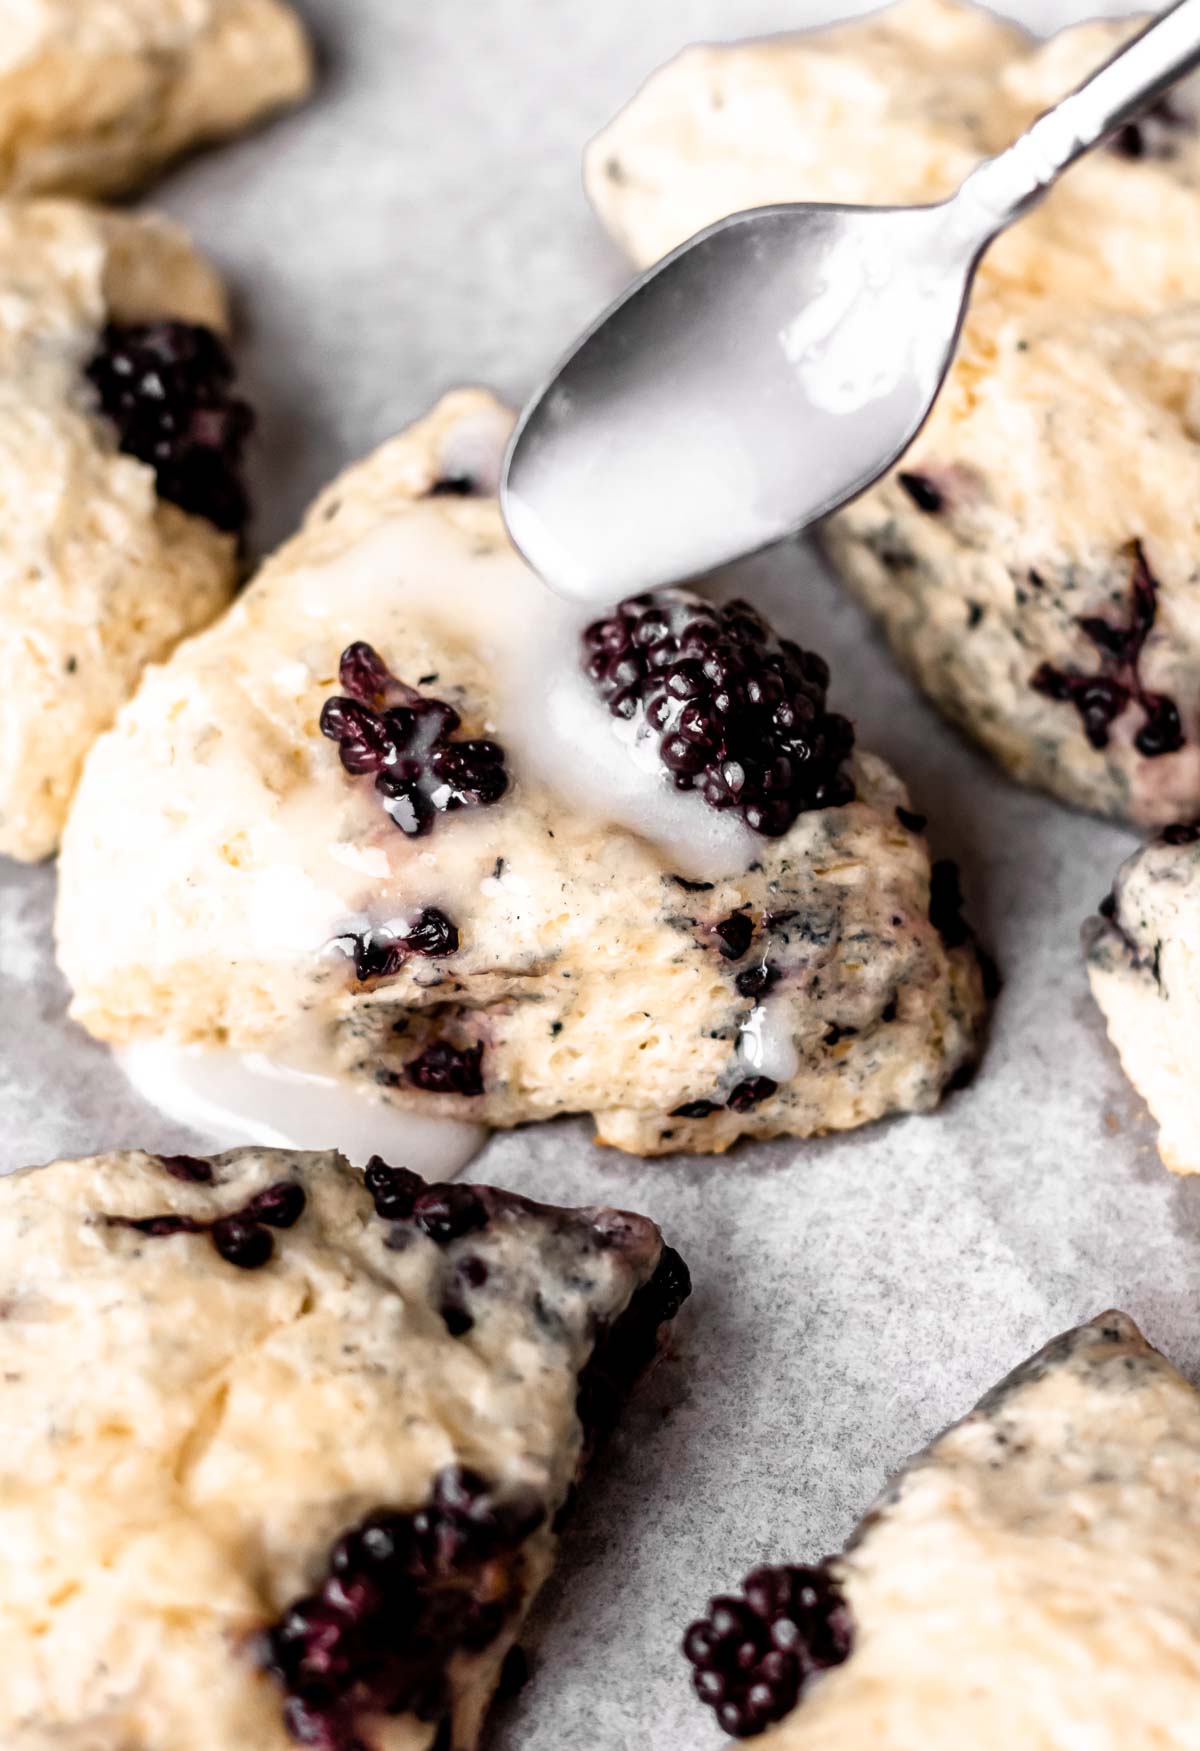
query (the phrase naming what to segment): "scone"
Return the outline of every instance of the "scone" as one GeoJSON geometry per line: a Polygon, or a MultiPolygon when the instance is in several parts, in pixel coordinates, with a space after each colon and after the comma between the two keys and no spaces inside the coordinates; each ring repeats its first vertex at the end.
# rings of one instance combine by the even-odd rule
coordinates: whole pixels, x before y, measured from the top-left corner
{"type": "Polygon", "coordinates": [[[976,1055],[983,1000],[978,956],[960,917],[953,870],[931,871],[922,828],[898,779],[874,756],[850,754],[852,728],[825,707],[825,665],[769,631],[749,607],[684,596],[632,602],[595,622],[545,592],[508,544],[492,489],[511,416],[483,393],[462,391],[335,484],[224,619],[153,672],[89,761],[63,847],[57,939],[78,1022],[116,1046],[152,1040],[259,1055],[343,1080],[393,1106],[499,1126],[590,1110],[601,1141],[644,1154],[725,1148],[739,1136],[806,1135],[932,1105],[976,1055]]]}
{"type": "Polygon", "coordinates": [[[10,193],[114,194],[140,185],[165,162],[189,147],[236,133],[269,112],[306,94],[312,79],[310,52],[299,20],[284,0],[0,0],[0,190],[10,193]]]}
{"type": "Polygon", "coordinates": [[[844,1553],[814,1568],[761,1568],[747,1577],[743,1596],[717,1598],[684,1640],[697,1691],[737,1738],[763,1733],[772,1751],[1105,1751],[1196,1751],[1200,1733],[1200,1398],[1122,1313],[1109,1313],[1055,1340],[984,1398],[976,1410],[906,1465],[861,1524],[844,1553]]]}
{"type": "Polygon", "coordinates": [[[554,1558],[555,1527],[590,1451],[690,1290],[686,1269],[649,1220],[609,1209],[557,1209],[485,1187],[430,1185],[376,1160],[363,1176],[338,1156],[244,1150],[207,1160],[128,1153],[58,1163],[0,1179],[0,1421],[4,1451],[0,1514],[0,1742],[10,1751],[343,1751],[472,1751],[509,1650],[554,1558]]]}
{"type": "Polygon", "coordinates": [[[183,636],[207,624],[230,600],[238,575],[237,543],[246,508],[238,470],[251,416],[230,391],[231,367],[222,340],[227,311],[220,283],[180,230],[163,219],[107,212],[66,201],[0,202],[0,852],[32,861],[55,850],[83,756],[132,691],[146,665],[167,656],[183,636]]]}
{"type": "Polygon", "coordinates": [[[1160,1129],[1159,1150],[1166,1165],[1178,1173],[1200,1172],[1200,826],[1176,825],[1131,857],[1121,869],[1113,890],[1083,932],[1090,986],[1107,1022],[1108,1032],[1127,1074],[1146,1101],[1160,1129]]]}
{"type": "MultiPolygon", "coordinates": [[[[995,244],[985,258],[954,368],[932,418],[897,471],[825,526],[824,539],[839,572],[879,619],[897,652],[931,698],[1015,776],[1081,806],[1136,822],[1162,824],[1200,808],[1200,584],[1196,561],[1200,483],[1200,318],[1194,296],[1200,265],[1200,103],[1194,86],[1181,89],[1071,171],[1046,202],[995,244]]],[[[950,0],[905,0],[879,16],[808,36],[690,50],[653,78],[588,153],[588,186],[599,213],[637,262],[646,265],[707,223],[756,203],[809,199],[871,204],[936,202],[1112,52],[1132,23],[1089,24],[1040,44],[987,11],[950,0]]]]}

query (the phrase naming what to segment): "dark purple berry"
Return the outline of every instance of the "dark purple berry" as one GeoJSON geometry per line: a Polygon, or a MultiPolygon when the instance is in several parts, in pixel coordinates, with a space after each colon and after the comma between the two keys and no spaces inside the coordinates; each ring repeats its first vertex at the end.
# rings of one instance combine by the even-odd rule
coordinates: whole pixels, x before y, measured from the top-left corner
{"type": "Polygon", "coordinates": [[[208,1161],[188,1155],[170,1155],[158,1157],[160,1164],[170,1176],[185,1183],[202,1184],[211,1184],[214,1178],[213,1168],[208,1161]]]}
{"type": "Polygon", "coordinates": [[[713,926],[713,934],[719,939],[721,955],[726,959],[739,960],[748,950],[753,939],[754,927],[752,919],[745,912],[735,912],[713,926]]]}
{"type": "Polygon", "coordinates": [[[440,1245],[445,1245],[486,1225],[488,1218],[486,1206],[471,1187],[453,1184],[430,1186],[416,1201],[413,1208],[413,1220],[426,1235],[440,1245]]]}
{"type": "Polygon", "coordinates": [[[1177,704],[1167,696],[1146,691],[1140,669],[1143,650],[1156,621],[1159,585],[1148,567],[1140,542],[1134,544],[1129,623],[1116,626],[1099,616],[1085,616],[1077,623],[1101,655],[1102,673],[1093,676],[1043,663],[1031,678],[1032,688],[1053,700],[1072,704],[1080,716],[1087,741],[1099,751],[1109,746],[1112,724],[1134,703],[1141,710],[1144,720],[1133,741],[1138,752],[1148,759],[1178,752],[1186,740],[1177,704]]]}
{"type": "Polygon", "coordinates": [[[425,1181],[415,1173],[403,1167],[393,1167],[378,1156],[372,1156],[364,1173],[364,1184],[373,1201],[376,1214],[384,1220],[397,1221],[409,1218],[416,1200],[426,1189],[425,1181]]]}
{"type": "Polygon", "coordinates": [[[901,472],[898,476],[899,484],[919,510],[927,514],[939,514],[944,507],[945,500],[942,492],[931,478],[925,475],[911,472],[901,472]]]}
{"type": "Polygon", "coordinates": [[[678,790],[697,790],[712,809],[737,811],[748,825],[765,836],[782,836],[804,810],[840,806],[854,798],[853,784],[841,768],[853,748],[853,729],[845,719],[825,711],[829,672],[822,660],[775,636],[748,602],[714,605],[684,590],[628,598],[605,618],[589,625],[583,636],[583,666],[613,714],[629,721],[641,716],[658,739],[659,757],[678,790]]]}
{"type": "Polygon", "coordinates": [[[971,931],[963,917],[963,898],[957,865],[952,860],[940,860],[934,864],[931,871],[929,919],[948,949],[956,948],[968,940],[971,931]]]}
{"type": "Polygon", "coordinates": [[[777,1091],[778,1083],[766,1076],[759,1076],[745,1080],[736,1086],[728,1098],[727,1105],[730,1110],[740,1113],[748,1111],[773,1096],[777,1091]]]}
{"type": "Polygon", "coordinates": [[[274,1242],[268,1229],[252,1219],[236,1215],[218,1219],[212,1226],[211,1234],[214,1247],[227,1262],[241,1269],[254,1270],[263,1267],[273,1256],[274,1242]]]}
{"type": "Polygon", "coordinates": [[[429,489],[428,496],[471,496],[476,490],[474,482],[466,475],[455,475],[439,478],[429,489]]]}
{"type": "Polygon", "coordinates": [[[482,1044],[466,1048],[457,1048],[444,1041],[435,1041],[405,1067],[405,1074],[413,1086],[432,1093],[455,1094],[471,1097],[481,1095],[484,1090],[482,1072],[482,1044]]]}
{"type": "MultiPolygon", "coordinates": [[[[320,717],[321,733],[337,743],[343,767],[354,775],[372,775],[386,813],[406,836],[419,837],[430,831],[437,814],[494,804],[506,793],[509,784],[503,748],[488,739],[453,739],[462,724],[458,713],[445,702],[427,697],[393,677],[373,647],[360,640],[343,651],[338,673],[346,695],[327,700],[320,717]]],[[[452,949],[423,948],[414,952],[449,953],[452,949]]]]}
{"type": "Polygon", "coordinates": [[[399,935],[372,930],[355,937],[341,939],[344,944],[352,944],[356,979],[361,982],[383,977],[392,977],[399,973],[410,956],[417,955],[429,958],[444,958],[458,951],[460,939],[457,927],[445,913],[436,908],[424,908],[416,920],[399,935]]]}
{"type": "Polygon", "coordinates": [[[99,349],[86,368],[86,375],[97,391],[102,412],[115,426],[120,449],[154,468],[159,496],[239,537],[244,533],[250,509],[241,476],[246,442],[256,423],[248,405],[232,394],[233,366],[222,340],[209,328],[173,320],[136,325],[108,324],[99,349]]]}
{"type": "Polygon", "coordinates": [[[306,1195],[302,1187],[294,1182],[279,1182],[254,1197],[247,1206],[245,1213],[248,1218],[278,1229],[289,1229],[298,1222],[306,1207],[306,1195]]]}
{"type": "Polygon", "coordinates": [[[1178,823],[1170,825],[1163,830],[1161,838],[1164,843],[1174,846],[1188,846],[1200,841],[1200,821],[1191,823],[1178,823]]]}
{"type": "Polygon", "coordinates": [[[653,1275],[634,1295],[622,1314],[598,1333],[591,1357],[580,1375],[576,1407],[588,1450],[593,1450],[614,1423],[622,1402],[655,1357],[663,1328],[673,1320],[691,1292],[691,1278],[687,1266],[674,1248],[663,1246],[653,1275]]]}
{"type": "Polygon", "coordinates": [[[741,996],[758,1000],[766,996],[778,981],[781,975],[778,968],[772,963],[765,961],[759,965],[746,969],[737,975],[735,986],[741,996]]]}
{"type": "Polygon", "coordinates": [[[724,1731],[737,1738],[753,1737],[792,1712],[811,1679],[843,1662],[851,1653],[853,1638],[851,1616],[840,1588],[826,1564],[818,1568],[782,1567],[754,1569],[743,1584],[743,1597],[720,1596],[710,1601],[707,1615],[690,1626],[683,1640],[683,1653],[693,1669],[693,1686],[700,1699],[716,1712],[724,1731]]]}
{"type": "Polygon", "coordinates": [[[718,1110],[717,1103],[706,1099],[699,1099],[684,1104],[673,1110],[669,1116],[692,1120],[705,1118],[718,1110]]]}
{"type": "Polygon", "coordinates": [[[897,806],[895,812],[900,825],[910,832],[916,834],[920,834],[924,832],[928,824],[927,817],[919,813],[911,811],[901,806],[897,806]]]}

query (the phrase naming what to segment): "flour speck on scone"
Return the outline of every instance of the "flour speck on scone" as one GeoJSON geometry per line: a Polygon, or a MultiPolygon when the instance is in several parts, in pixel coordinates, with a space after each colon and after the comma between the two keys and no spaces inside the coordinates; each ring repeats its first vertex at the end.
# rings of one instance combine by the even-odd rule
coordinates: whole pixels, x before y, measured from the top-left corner
{"type": "MultiPolygon", "coordinates": [[[[984,256],[954,364],[929,422],[895,472],[824,525],[823,539],[839,573],[878,619],[904,664],[934,701],[1013,775],[1077,805],[1136,822],[1160,826],[1200,810],[1200,642],[1197,638],[1194,508],[1200,489],[1195,383],[1200,364],[1200,324],[1193,292],[1200,261],[1194,210],[1200,181],[1200,96],[1186,83],[1078,165],[984,256]]],[[[1131,20],[1084,24],[1044,42],[964,0],[902,0],[867,19],[762,41],[689,49],[652,77],[589,151],[588,188],[601,216],[639,265],[651,263],[703,227],[735,211],[779,201],[934,204],[1093,71],[1138,24],[1131,20]]]]}
{"type": "Polygon", "coordinates": [[[247,506],[239,469],[252,415],[232,391],[223,288],[180,230],[166,221],[48,200],[0,204],[0,455],[11,503],[0,539],[0,853],[34,861],[55,851],[84,756],[133,691],[146,665],[165,659],[182,638],[212,622],[231,598],[238,578],[237,543],[247,506]]]}
{"type": "Polygon", "coordinates": [[[1084,1743],[1144,1751],[1200,1745],[1200,1518],[1194,1485],[1200,1463],[1200,1397],[1122,1313],[1109,1313],[1055,1340],[986,1396],[977,1409],[907,1464],[863,1520],[842,1554],[813,1567],[758,1567],[737,1594],[718,1595],[682,1643],[696,1693],[735,1739],[757,1738],[774,1751],[1011,1751],[1074,1751],[1084,1743]]]}
{"type": "Polygon", "coordinates": [[[80,1022],[109,1041],[257,1055],[329,1079],[382,1109],[506,1125],[588,1110],[603,1142],[644,1154],[726,1149],[741,1136],[807,1135],[932,1106],[976,1059],[985,997],[978,955],[965,925],[948,928],[942,886],[901,784],[828,705],[829,670],[742,603],[713,604],[688,592],[620,604],[602,618],[554,600],[514,553],[490,492],[512,417],[485,393],[462,391],[332,486],[221,623],[152,675],[90,762],[62,855],[58,940],[80,1022]]]}
{"type": "Polygon", "coordinates": [[[690,1287],[687,1270],[650,1221],[615,1209],[554,1209],[486,1186],[434,1185],[377,1158],[362,1175],[338,1156],[248,1149],[206,1159],[126,1153],[28,1170],[0,1181],[0,1428],[18,1492],[0,1492],[1,1739],[7,1751],[89,1744],[131,1751],[287,1751],[423,1751],[434,1742],[472,1751],[525,1615],[553,1562],[558,1526],[588,1457],[655,1356],[690,1287]]]}

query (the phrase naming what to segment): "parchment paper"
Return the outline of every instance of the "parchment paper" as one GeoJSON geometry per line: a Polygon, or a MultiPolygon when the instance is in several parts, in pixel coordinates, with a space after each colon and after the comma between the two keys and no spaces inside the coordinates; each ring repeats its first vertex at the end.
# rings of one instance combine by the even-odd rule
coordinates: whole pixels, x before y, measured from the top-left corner
{"type": "MultiPolygon", "coordinates": [[[[582,1120],[496,1137],[476,1175],[542,1199],[625,1204],[656,1217],[692,1265],[697,1291],[677,1345],[597,1467],[529,1636],[534,1680],[499,1716],[492,1742],[504,1751],[701,1751],[720,1737],[691,1695],[677,1639],[703,1601],[760,1561],[816,1558],[839,1544],[891,1468],[1050,1334],[1116,1303],[1195,1378],[1200,1376],[1200,1185],[1174,1180],[1157,1161],[1149,1118],[1124,1081],[1087,991],[1076,934],[1134,839],[1013,787],[942,724],[902,679],[859,611],[795,554],[767,566],[775,588],[802,589],[807,639],[832,661],[837,703],[857,718],[863,743],[892,758],[931,817],[937,848],[961,859],[973,916],[1007,978],[981,1077],[935,1116],[890,1122],[834,1141],[743,1147],[724,1160],[641,1162],[593,1148],[582,1120]]],[[[280,539],[328,475],[416,415],[451,382],[481,380],[518,400],[625,276],[580,193],[579,149],[653,67],[690,41],[790,28],[861,8],[766,0],[305,0],[327,60],[317,101],[251,140],[194,161],[150,197],[188,221],[237,287],[246,378],[263,420],[257,483],[260,545],[280,539]]],[[[136,1100],[102,1049],[68,1024],[50,948],[53,871],[0,864],[0,1167],[114,1146],[195,1144],[136,1100]]],[[[1026,0],[1025,22],[1047,29],[1090,8],[1026,0]]]]}

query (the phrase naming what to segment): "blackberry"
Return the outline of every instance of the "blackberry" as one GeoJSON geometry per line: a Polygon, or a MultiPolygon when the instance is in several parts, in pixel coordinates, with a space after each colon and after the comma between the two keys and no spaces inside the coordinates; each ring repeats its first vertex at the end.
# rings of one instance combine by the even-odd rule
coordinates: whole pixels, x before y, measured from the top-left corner
{"type": "Polygon", "coordinates": [[[688,1627],[682,1649],[693,1670],[693,1685],[699,1698],[714,1711],[723,1729],[735,1738],[753,1737],[792,1712],[806,1687],[815,1676],[842,1663],[851,1652],[853,1636],[850,1614],[843,1595],[827,1564],[816,1567],[765,1567],[754,1570],[743,1583],[742,1596],[721,1596],[711,1599],[707,1614],[688,1627]]]}
{"type": "Polygon", "coordinates": [[[432,1093],[457,1094],[469,1097],[480,1096],[484,1091],[482,1073],[482,1044],[466,1048],[457,1048],[444,1041],[434,1041],[420,1055],[405,1066],[405,1075],[413,1086],[432,1093]]]}
{"type": "Polygon", "coordinates": [[[500,1497],[480,1474],[454,1465],[437,1474],[428,1500],[414,1511],[378,1510],[344,1533],[330,1552],[324,1579],[315,1592],[292,1603],[261,1638],[261,1661],[284,1692],[283,1721],[293,1741],[325,1751],[362,1751],[356,1718],[410,1712],[427,1721],[444,1717],[448,1709],[447,1668],[459,1651],[477,1652],[495,1640],[520,1602],[520,1546],[545,1517],[544,1504],[530,1492],[500,1497]]]}
{"type": "Polygon", "coordinates": [[[777,1082],[766,1076],[758,1076],[743,1081],[733,1089],[726,1104],[730,1110],[740,1113],[748,1111],[775,1094],[778,1086],[777,1082]]]}
{"type": "Polygon", "coordinates": [[[134,325],[108,324],[99,349],[86,367],[86,375],[98,393],[101,410],[116,428],[120,449],[154,468],[159,496],[231,533],[243,536],[250,509],[241,474],[246,442],[256,423],[250,407],[230,392],[235,370],[222,340],[211,329],[177,320],[134,325]]]}
{"type": "MultiPolygon", "coordinates": [[[[265,1266],[274,1255],[274,1241],[269,1229],[289,1229],[298,1222],[306,1207],[307,1197],[300,1184],[283,1180],[251,1198],[243,1208],[210,1221],[172,1214],[140,1219],[110,1216],[103,1218],[108,1225],[127,1227],[154,1239],[183,1233],[207,1234],[216,1252],[230,1264],[250,1271],[265,1266]]],[[[213,1178],[209,1164],[190,1157],[168,1157],[161,1160],[172,1176],[206,1184],[213,1178]],[[208,1170],[206,1174],[197,1174],[198,1167],[208,1170]]]]}
{"type": "Polygon", "coordinates": [[[372,1156],[364,1172],[364,1184],[372,1198],[377,1216],[385,1220],[404,1220],[411,1216],[414,1204],[426,1189],[425,1181],[407,1168],[390,1166],[380,1156],[372,1156]]]}
{"type": "Polygon", "coordinates": [[[849,721],[825,710],[829,671],[822,659],[775,635],[748,602],[738,600],[716,606],[687,591],[671,590],[625,599],[610,615],[589,625],[583,636],[583,666],[614,716],[641,725],[658,738],[658,754],[677,790],[696,790],[714,810],[735,810],[750,828],[769,838],[784,835],[801,812],[844,805],[854,799],[854,785],[842,768],[855,743],[849,721]]]}
{"type": "Polygon", "coordinates": [[[735,984],[738,993],[744,997],[760,1000],[768,994],[778,981],[781,976],[779,969],[771,962],[765,960],[760,964],[747,969],[736,975],[735,984]]]}
{"type": "Polygon", "coordinates": [[[1080,716],[1087,741],[1099,751],[1109,746],[1112,725],[1132,703],[1142,711],[1143,721],[1133,740],[1136,748],[1146,759],[1176,753],[1186,741],[1178,708],[1172,698],[1145,690],[1140,671],[1142,653],[1156,621],[1159,585],[1150,570],[1140,541],[1132,549],[1131,603],[1128,623],[1115,625],[1099,616],[1080,617],[1079,627],[1101,655],[1101,674],[1091,676],[1073,668],[1061,669],[1047,663],[1041,664],[1030,681],[1034,690],[1051,699],[1072,704],[1080,716]]]}
{"type": "Polygon", "coordinates": [[[1154,159],[1171,159],[1178,155],[1180,137],[1194,127],[1191,118],[1174,107],[1169,96],[1158,100],[1139,117],[1121,127],[1109,142],[1110,149],[1131,160],[1154,159]]]}
{"type": "Polygon", "coordinates": [[[705,1118],[718,1110],[717,1104],[707,1099],[699,1099],[685,1103],[672,1111],[669,1116],[692,1120],[705,1118]]]}
{"type": "Polygon", "coordinates": [[[354,776],[372,775],[387,814],[406,836],[419,837],[431,831],[437,814],[496,804],[509,787],[504,752],[498,744],[486,739],[453,739],[462,724],[458,713],[445,702],[426,696],[394,677],[370,644],[361,641],[346,648],[340,660],[340,681],[345,693],[327,700],[320,717],[321,733],[337,743],[343,768],[354,776]]]}
{"type": "Polygon", "coordinates": [[[941,512],[945,503],[944,495],[941,490],[931,478],[925,475],[911,472],[902,472],[897,476],[899,484],[919,510],[927,514],[935,515],[941,512]]]}
{"type": "Polygon", "coordinates": [[[713,934],[719,939],[720,947],[719,952],[725,959],[738,960],[747,953],[753,939],[754,927],[752,919],[745,912],[735,912],[713,926],[713,934]]]}
{"type": "Polygon", "coordinates": [[[161,1166],[172,1177],[185,1183],[206,1184],[212,1183],[214,1176],[211,1164],[205,1160],[186,1155],[169,1155],[158,1157],[161,1166]]]}
{"type": "Polygon", "coordinates": [[[613,1425],[622,1402],[656,1356],[661,1330],[673,1320],[691,1292],[691,1278],[686,1264],[674,1249],[664,1245],[653,1275],[633,1296],[624,1311],[598,1334],[591,1356],[579,1377],[576,1406],[588,1450],[593,1449],[613,1425]]]}
{"type": "Polygon", "coordinates": [[[441,1246],[486,1226],[489,1214],[484,1204],[471,1187],[453,1184],[442,1184],[428,1187],[415,1202],[412,1214],[416,1225],[430,1238],[441,1246]]]}
{"type": "Polygon", "coordinates": [[[970,939],[971,931],[963,916],[964,901],[957,864],[950,860],[940,860],[931,867],[929,921],[937,931],[947,949],[957,948],[970,939]]]}
{"type": "Polygon", "coordinates": [[[409,958],[414,955],[435,959],[445,958],[457,952],[460,941],[459,931],[452,919],[438,908],[428,907],[399,934],[373,929],[353,937],[341,938],[341,942],[353,956],[356,980],[361,983],[377,978],[392,977],[399,973],[409,958]]]}
{"type": "Polygon", "coordinates": [[[908,831],[915,834],[924,833],[929,821],[926,816],[897,805],[895,812],[898,822],[908,831]]]}
{"type": "Polygon", "coordinates": [[[1200,822],[1172,824],[1164,829],[1160,837],[1163,843],[1179,847],[1191,845],[1200,840],[1200,822]]]}

